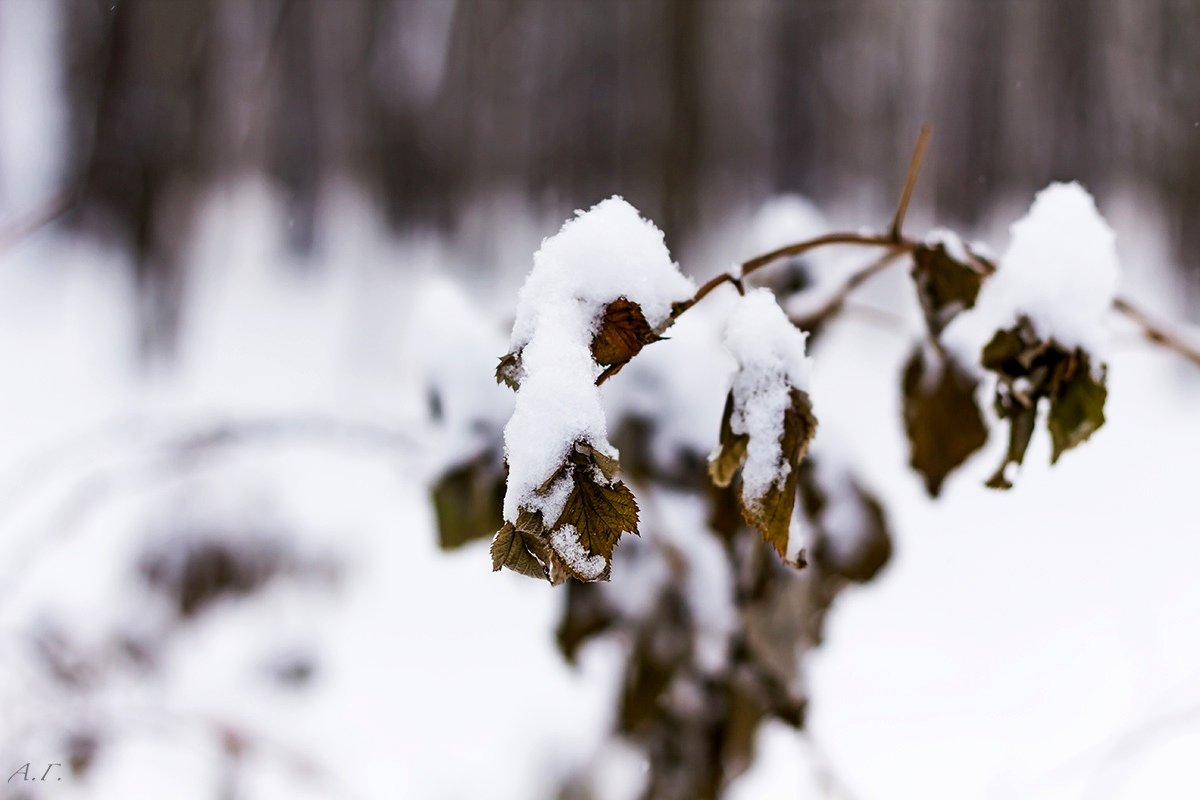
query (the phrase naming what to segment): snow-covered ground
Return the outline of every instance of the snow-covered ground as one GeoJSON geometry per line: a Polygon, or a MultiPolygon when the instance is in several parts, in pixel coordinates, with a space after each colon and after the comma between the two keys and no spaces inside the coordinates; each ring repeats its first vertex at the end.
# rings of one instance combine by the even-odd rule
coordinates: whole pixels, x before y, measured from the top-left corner
{"type": "MultiPolygon", "coordinates": [[[[43,233],[0,254],[0,629],[0,768],[63,760],[56,732],[67,722],[104,724],[104,744],[86,781],[47,784],[45,797],[212,797],[221,778],[220,727],[251,735],[243,779],[249,797],[528,798],[548,795],[559,778],[593,754],[608,725],[620,654],[610,642],[590,647],[579,670],[564,665],[552,641],[563,592],[490,567],[486,541],[448,555],[438,550],[424,486],[441,441],[424,428],[423,373],[453,356],[454,319],[423,307],[433,275],[464,274],[451,246],[432,240],[391,241],[349,196],[333,206],[322,269],[290,270],[276,205],[268,188],[251,181],[213,196],[195,248],[177,362],[139,368],[128,270],[94,246],[43,233]],[[136,577],[136,554],[148,541],[191,526],[294,536],[303,552],[331,555],[339,578],[325,583],[279,582],[251,600],[219,606],[171,638],[152,674],[117,668],[107,682],[77,699],[30,668],[29,635],[52,624],[93,656],[117,632],[156,631],[164,615],[136,577]],[[226,424],[243,433],[264,420],[280,426],[271,436],[243,435],[182,456],[176,437],[226,424]],[[297,690],[267,679],[272,664],[298,652],[313,659],[312,682],[297,690]],[[539,703],[525,703],[513,686],[535,687],[539,703]]],[[[899,270],[865,286],[855,305],[907,309],[898,320],[852,311],[815,344],[812,389],[824,437],[838,443],[886,500],[898,538],[895,560],[876,582],[838,598],[824,645],[806,664],[811,697],[809,739],[772,725],[760,734],[762,760],[733,788],[735,798],[818,797],[830,786],[855,798],[1193,797],[1200,791],[1193,763],[1200,738],[1200,590],[1192,576],[1200,555],[1194,479],[1200,440],[1200,375],[1118,327],[1112,350],[1106,427],[1050,470],[1048,441],[1038,435],[1012,492],[998,494],[981,486],[1001,453],[998,433],[932,503],[907,467],[899,405],[899,368],[910,347],[911,291],[899,270]]],[[[470,313],[502,348],[521,264],[508,263],[514,286],[470,313]]],[[[651,348],[665,361],[695,346],[684,330],[651,348]]],[[[1142,256],[1125,250],[1128,219],[1113,221],[1124,264],[1142,256]]],[[[600,756],[616,775],[631,761],[609,748],[600,756]]],[[[1154,289],[1138,268],[1126,271],[1128,289],[1154,289]]]]}

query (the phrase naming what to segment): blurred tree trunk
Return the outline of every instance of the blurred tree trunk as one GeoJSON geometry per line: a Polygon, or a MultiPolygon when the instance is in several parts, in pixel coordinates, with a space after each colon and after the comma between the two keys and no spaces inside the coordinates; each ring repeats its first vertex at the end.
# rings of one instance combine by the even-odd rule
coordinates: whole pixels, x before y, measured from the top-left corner
{"type": "Polygon", "coordinates": [[[939,4],[817,0],[338,0],[187,0],[63,0],[66,11],[74,219],[128,246],[143,306],[144,345],[170,347],[183,285],[182,255],[201,196],[212,184],[252,170],[271,177],[285,204],[291,246],[300,254],[318,246],[322,186],[346,180],[377,202],[394,228],[435,227],[463,236],[470,219],[494,220],[514,198],[552,219],[618,192],[660,223],[676,249],[710,225],[786,189],[828,199],[861,195],[861,186],[891,198],[920,122],[933,121],[936,133],[918,202],[932,202],[946,223],[975,224],[1006,193],[1026,197],[1052,179],[1074,178],[1101,192],[1120,185],[1140,186],[1165,205],[1178,252],[1193,265],[1200,235],[1192,222],[1200,211],[1200,86],[1193,63],[1200,43],[1200,4],[1166,0],[1125,3],[984,1],[939,4]]]}

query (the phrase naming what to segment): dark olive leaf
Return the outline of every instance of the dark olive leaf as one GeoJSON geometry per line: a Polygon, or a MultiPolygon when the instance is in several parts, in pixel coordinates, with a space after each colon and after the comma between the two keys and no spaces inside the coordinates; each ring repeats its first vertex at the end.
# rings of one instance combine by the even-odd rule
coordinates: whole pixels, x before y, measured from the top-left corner
{"type": "Polygon", "coordinates": [[[721,488],[728,487],[744,460],[749,437],[745,434],[734,434],[731,429],[731,420],[734,403],[733,395],[731,391],[727,396],[721,423],[718,452],[709,460],[709,473],[714,484],[721,488]]]}
{"type": "Polygon", "coordinates": [[[936,498],[946,477],[986,443],[987,428],[974,396],[978,381],[949,357],[942,358],[941,363],[929,363],[923,348],[918,346],[906,365],[903,379],[905,428],[911,449],[910,464],[923,476],[927,492],[936,498]]]}
{"type": "Polygon", "coordinates": [[[813,414],[811,402],[806,392],[793,388],[790,393],[791,405],[785,412],[781,445],[783,457],[789,468],[782,484],[773,484],[762,498],[749,499],[742,496],[742,511],[747,523],[756,528],[785,560],[791,520],[796,497],[798,468],[816,431],[817,421],[813,414]]]}
{"type": "Polygon", "coordinates": [[[1105,421],[1103,410],[1107,395],[1104,366],[1099,369],[1100,379],[1094,378],[1089,353],[1079,348],[1067,350],[1053,340],[1040,340],[1028,318],[1023,317],[1013,329],[998,331],[982,352],[982,364],[998,374],[995,407],[999,417],[1010,421],[1009,447],[1003,463],[986,485],[993,488],[1011,488],[1011,483],[1005,476],[1006,467],[1012,463],[1021,464],[1036,424],[1038,404],[1044,399],[1050,404],[1047,425],[1052,441],[1052,463],[1056,463],[1062,453],[1088,439],[1105,421]]]}
{"type": "Polygon", "coordinates": [[[475,540],[491,536],[502,519],[502,509],[505,486],[505,472],[500,466],[501,459],[494,451],[487,451],[478,457],[447,472],[433,487],[432,496],[438,529],[439,545],[442,549],[453,550],[475,540]]]}
{"type": "Polygon", "coordinates": [[[933,245],[919,245],[914,249],[912,274],[931,333],[938,335],[955,315],[974,306],[983,280],[983,275],[970,265],[959,261],[948,254],[944,245],[940,243],[933,245]]]}
{"type": "Polygon", "coordinates": [[[1021,465],[1033,433],[1037,416],[1036,405],[1024,405],[1015,398],[1010,398],[1011,403],[997,401],[997,410],[1001,418],[1008,419],[1010,427],[1009,432],[1009,442],[1003,462],[986,484],[989,488],[1004,489],[1012,489],[1012,484],[1004,474],[1009,464],[1021,465]]]}
{"type": "Polygon", "coordinates": [[[1076,446],[1088,438],[1105,423],[1104,408],[1107,394],[1104,370],[1099,380],[1093,378],[1088,357],[1084,355],[1064,362],[1050,398],[1050,406],[1047,424],[1052,440],[1052,463],[1056,463],[1063,452],[1076,446]]]}
{"type": "Polygon", "coordinates": [[[515,391],[519,390],[522,370],[521,357],[521,351],[501,356],[495,372],[496,382],[505,385],[515,391]]]}
{"type": "Polygon", "coordinates": [[[545,565],[550,559],[548,548],[542,538],[518,529],[513,523],[505,522],[494,538],[491,547],[493,571],[499,571],[503,566],[529,577],[540,579],[548,579],[545,565]]]}
{"type": "Polygon", "coordinates": [[[591,347],[592,355],[597,364],[608,367],[618,367],[628,362],[647,344],[657,341],[658,337],[647,322],[639,305],[621,296],[607,305],[591,347]]]}
{"type": "Polygon", "coordinates": [[[998,330],[982,351],[981,363],[984,368],[1007,376],[1018,377],[1027,373],[1027,369],[1023,364],[1021,356],[1030,347],[1016,329],[998,330]]]}
{"type": "Polygon", "coordinates": [[[567,584],[565,608],[556,630],[556,641],[560,651],[569,663],[575,663],[578,652],[591,639],[607,630],[618,621],[617,615],[608,604],[596,584],[572,581],[567,584]]]}

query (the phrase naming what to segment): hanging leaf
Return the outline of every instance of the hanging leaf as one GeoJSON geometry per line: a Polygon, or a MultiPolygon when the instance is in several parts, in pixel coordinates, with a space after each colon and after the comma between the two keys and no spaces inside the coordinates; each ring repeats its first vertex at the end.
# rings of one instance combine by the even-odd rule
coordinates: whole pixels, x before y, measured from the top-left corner
{"type": "Polygon", "coordinates": [[[1093,378],[1087,354],[1081,354],[1079,358],[1064,362],[1056,378],[1052,393],[1047,423],[1052,439],[1052,463],[1056,463],[1063,452],[1076,446],[1089,438],[1105,422],[1104,409],[1107,394],[1104,369],[1098,381],[1093,378]]]}
{"type": "Polygon", "coordinates": [[[1006,476],[1006,471],[1009,464],[1022,465],[1024,456],[1032,437],[1037,417],[1036,405],[1026,405],[1019,400],[1011,399],[1002,400],[997,397],[996,408],[999,418],[1009,420],[1009,440],[1004,459],[997,470],[986,483],[989,488],[1004,489],[1012,489],[1012,483],[1006,476]]]}
{"type": "Polygon", "coordinates": [[[621,296],[606,307],[591,347],[593,357],[598,365],[618,368],[631,360],[646,345],[659,339],[647,322],[639,305],[621,296]]]}
{"type": "Polygon", "coordinates": [[[1049,405],[1047,424],[1052,440],[1052,463],[1056,463],[1062,453],[1088,439],[1105,421],[1103,409],[1107,394],[1105,383],[1106,371],[1101,366],[1099,379],[1094,378],[1090,355],[1080,348],[1068,350],[1052,340],[1043,341],[1036,334],[1029,320],[1023,317],[1014,328],[997,332],[982,353],[982,364],[997,374],[995,408],[999,418],[1010,421],[1009,443],[1003,463],[987,483],[988,487],[1006,489],[1012,485],[1005,474],[1008,464],[1021,464],[1036,425],[1038,404],[1045,399],[1049,405]]]}
{"type": "Polygon", "coordinates": [[[623,533],[638,534],[638,506],[632,493],[624,483],[616,480],[609,484],[597,483],[593,474],[584,466],[576,466],[574,474],[574,486],[550,536],[550,545],[560,564],[570,576],[583,581],[607,580],[613,551],[623,533]]]}
{"type": "Polygon", "coordinates": [[[515,522],[506,522],[493,540],[493,568],[505,566],[532,577],[545,578],[558,585],[569,576],[582,581],[608,580],[612,554],[622,532],[638,533],[638,508],[634,496],[625,484],[614,479],[618,466],[617,460],[582,440],[575,444],[562,464],[550,474],[536,491],[538,495],[549,495],[560,482],[569,478],[572,485],[562,510],[551,528],[547,528],[540,512],[521,507],[515,522]]]}
{"type": "Polygon", "coordinates": [[[791,519],[796,497],[798,468],[815,433],[817,424],[807,392],[792,388],[790,392],[791,405],[785,412],[780,443],[786,471],[782,481],[774,481],[762,497],[748,498],[742,493],[742,513],[747,522],[758,530],[782,558],[786,558],[791,519]]]}
{"type": "Polygon", "coordinates": [[[437,524],[440,548],[452,551],[472,541],[491,536],[501,519],[506,476],[498,452],[487,450],[474,459],[450,470],[433,486],[432,495],[437,524]]]}
{"type": "Polygon", "coordinates": [[[571,581],[566,586],[566,599],[562,616],[557,627],[555,637],[560,651],[569,663],[574,664],[580,649],[591,639],[612,627],[619,619],[606,601],[597,584],[571,581]]]}
{"type": "Polygon", "coordinates": [[[871,581],[889,561],[892,553],[892,538],[885,513],[878,499],[850,474],[845,476],[843,485],[836,487],[828,485],[819,478],[821,471],[811,458],[801,465],[799,481],[799,496],[806,519],[813,529],[811,560],[818,573],[858,583],[871,581]],[[838,506],[833,514],[826,516],[832,505],[838,506]]]}
{"type": "Polygon", "coordinates": [[[914,249],[912,273],[922,307],[931,333],[937,337],[953,317],[962,311],[974,307],[983,279],[983,274],[971,265],[957,260],[948,253],[943,243],[919,245],[914,249]]]}
{"type": "Polygon", "coordinates": [[[539,536],[520,530],[512,523],[506,522],[495,535],[491,547],[493,571],[499,571],[502,566],[536,579],[548,579],[545,564],[549,563],[550,557],[545,543],[539,536]]]}
{"type": "Polygon", "coordinates": [[[734,405],[733,393],[731,391],[727,396],[720,428],[719,449],[709,462],[709,473],[715,485],[721,488],[728,487],[744,461],[749,437],[745,434],[736,434],[732,432],[731,421],[734,405]]]}
{"type": "Polygon", "coordinates": [[[905,367],[903,381],[905,427],[911,450],[910,464],[923,476],[928,493],[936,498],[946,477],[986,443],[987,428],[975,399],[977,380],[950,358],[939,355],[940,363],[931,363],[922,347],[917,347],[905,367]]]}

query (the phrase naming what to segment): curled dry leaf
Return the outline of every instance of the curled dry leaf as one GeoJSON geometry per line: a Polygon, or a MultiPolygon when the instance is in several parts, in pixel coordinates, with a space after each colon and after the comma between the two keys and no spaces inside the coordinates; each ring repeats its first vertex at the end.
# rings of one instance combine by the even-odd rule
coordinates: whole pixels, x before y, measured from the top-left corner
{"type": "Polygon", "coordinates": [[[627,362],[633,358],[645,345],[656,341],[658,337],[647,322],[639,305],[621,296],[607,305],[591,347],[593,357],[597,363],[603,366],[610,366],[627,362]]]}
{"type": "Polygon", "coordinates": [[[551,535],[550,545],[560,565],[570,576],[583,581],[603,580],[608,578],[613,551],[623,533],[638,534],[638,506],[632,493],[624,483],[616,480],[608,484],[595,482],[595,476],[585,467],[575,467],[575,484],[551,535]]]}
{"type": "Polygon", "coordinates": [[[638,506],[632,493],[624,483],[614,479],[618,465],[617,460],[600,452],[585,441],[575,443],[566,461],[550,475],[538,490],[539,494],[548,494],[560,481],[571,478],[572,487],[560,514],[548,529],[540,513],[522,507],[515,523],[508,522],[495,534],[492,547],[493,570],[507,567],[530,577],[544,578],[560,584],[567,576],[583,581],[607,580],[610,574],[612,553],[622,533],[638,534],[638,506]]]}

